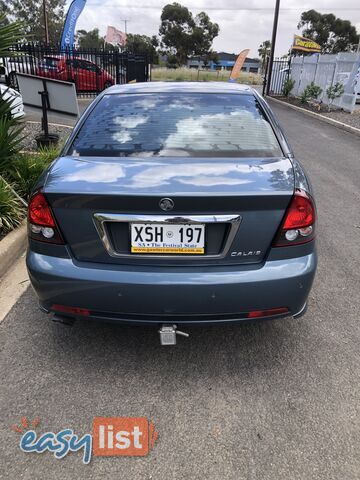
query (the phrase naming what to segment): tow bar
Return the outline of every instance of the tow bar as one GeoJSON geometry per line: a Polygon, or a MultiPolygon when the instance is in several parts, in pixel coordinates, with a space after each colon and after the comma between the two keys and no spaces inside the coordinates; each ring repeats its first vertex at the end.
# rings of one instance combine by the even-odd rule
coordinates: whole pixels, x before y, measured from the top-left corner
{"type": "Polygon", "coordinates": [[[162,325],[159,331],[161,345],[176,345],[176,335],[180,335],[185,337],[189,337],[189,334],[181,331],[177,330],[177,325],[162,325]]]}

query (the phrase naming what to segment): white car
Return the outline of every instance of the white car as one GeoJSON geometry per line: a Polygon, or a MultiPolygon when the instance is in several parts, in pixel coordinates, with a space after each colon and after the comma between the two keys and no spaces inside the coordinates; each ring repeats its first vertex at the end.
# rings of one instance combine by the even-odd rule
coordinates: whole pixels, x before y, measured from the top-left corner
{"type": "Polygon", "coordinates": [[[17,82],[16,73],[22,73],[35,75],[38,64],[39,63],[37,58],[30,55],[22,55],[20,56],[10,57],[2,59],[2,69],[0,66],[0,72],[5,76],[5,82],[13,88],[17,88],[17,82]]]}
{"type": "Polygon", "coordinates": [[[12,101],[12,107],[11,112],[13,117],[15,118],[19,118],[25,116],[23,101],[21,94],[17,91],[3,84],[0,84],[0,92],[1,96],[3,99],[12,101]]]}

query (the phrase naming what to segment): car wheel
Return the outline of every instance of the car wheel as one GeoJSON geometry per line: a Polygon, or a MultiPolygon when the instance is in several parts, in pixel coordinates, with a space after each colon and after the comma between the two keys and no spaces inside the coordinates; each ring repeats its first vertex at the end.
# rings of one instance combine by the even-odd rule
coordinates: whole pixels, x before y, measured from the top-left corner
{"type": "Polygon", "coordinates": [[[107,80],[104,84],[104,89],[106,89],[112,86],[113,85],[112,82],[108,81],[107,80]]]}
{"type": "Polygon", "coordinates": [[[9,86],[10,87],[17,90],[18,88],[18,83],[17,79],[16,72],[10,72],[8,76],[8,80],[9,86]]]}

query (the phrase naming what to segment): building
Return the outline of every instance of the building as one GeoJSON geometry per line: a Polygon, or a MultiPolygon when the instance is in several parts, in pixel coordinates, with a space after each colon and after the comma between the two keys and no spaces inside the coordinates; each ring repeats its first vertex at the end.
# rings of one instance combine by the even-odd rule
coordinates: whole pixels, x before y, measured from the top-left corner
{"type": "MultiPolygon", "coordinates": [[[[199,69],[208,68],[212,70],[231,70],[235,63],[238,56],[237,54],[231,54],[224,52],[218,52],[218,59],[217,63],[210,61],[207,65],[198,57],[194,57],[188,60],[187,65],[190,68],[194,68],[199,69]]],[[[261,63],[259,59],[246,58],[246,59],[242,68],[242,71],[253,73],[261,73],[261,63]]]]}

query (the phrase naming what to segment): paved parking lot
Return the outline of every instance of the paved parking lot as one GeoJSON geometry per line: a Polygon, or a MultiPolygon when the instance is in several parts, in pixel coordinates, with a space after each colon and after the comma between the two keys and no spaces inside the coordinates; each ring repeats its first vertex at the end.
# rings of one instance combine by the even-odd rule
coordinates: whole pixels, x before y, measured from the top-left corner
{"type": "Polygon", "coordinates": [[[5,479],[90,479],[105,478],[134,479],[287,479],[353,480],[360,478],[360,314],[360,138],[282,106],[274,105],[295,152],[310,174],[316,194],[319,214],[318,242],[320,259],[318,271],[307,314],[299,320],[281,320],[237,327],[193,329],[189,339],[181,339],[175,348],[160,348],[156,332],[143,328],[118,328],[111,326],[77,324],[67,327],[52,323],[37,309],[35,297],[29,288],[0,326],[1,362],[1,454],[0,477],[5,479]],[[145,416],[153,419],[160,435],[154,450],[145,458],[94,458],[88,466],[82,465],[80,453],[72,453],[59,462],[49,454],[23,454],[18,447],[19,436],[8,428],[24,416],[41,419],[41,431],[71,428],[81,434],[89,432],[93,416],[145,416]]]}

